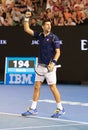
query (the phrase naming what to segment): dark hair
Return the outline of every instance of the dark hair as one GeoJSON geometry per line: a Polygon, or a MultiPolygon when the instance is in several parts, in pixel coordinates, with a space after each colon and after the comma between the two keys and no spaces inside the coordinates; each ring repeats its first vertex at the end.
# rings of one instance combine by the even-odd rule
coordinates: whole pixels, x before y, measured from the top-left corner
{"type": "Polygon", "coordinates": [[[42,24],[43,26],[46,22],[50,22],[51,24],[51,20],[49,19],[45,19],[46,20],[43,20],[42,24]]]}

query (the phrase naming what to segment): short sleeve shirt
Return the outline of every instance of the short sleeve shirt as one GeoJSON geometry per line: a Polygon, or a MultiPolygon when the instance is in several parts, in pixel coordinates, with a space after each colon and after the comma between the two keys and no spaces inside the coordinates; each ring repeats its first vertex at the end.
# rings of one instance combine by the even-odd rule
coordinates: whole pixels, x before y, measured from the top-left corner
{"type": "Polygon", "coordinates": [[[60,41],[58,37],[54,34],[52,32],[48,35],[46,36],[45,37],[43,33],[39,33],[36,31],[34,31],[34,37],[38,39],[36,40],[39,40],[39,46],[40,44],[39,53],[38,62],[42,64],[44,64],[48,65],[50,61],[54,58],[55,54],[55,50],[58,49],[60,49],[60,41]]]}

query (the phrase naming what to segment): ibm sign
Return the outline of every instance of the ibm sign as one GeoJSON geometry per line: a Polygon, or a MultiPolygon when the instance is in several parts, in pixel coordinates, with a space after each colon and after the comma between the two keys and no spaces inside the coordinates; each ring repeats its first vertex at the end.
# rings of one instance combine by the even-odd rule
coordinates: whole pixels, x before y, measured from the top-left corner
{"type": "Polygon", "coordinates": [[[5,68],[5,74],[4,83],[6,84],[21,85],[25,85],[34,84],[35,78],[35,73],[34,68],[37,61],[37,58],[35,57],[29,57],[31,58],[25,57],[26,58],[20,57],[6,57],[5,68]]]}

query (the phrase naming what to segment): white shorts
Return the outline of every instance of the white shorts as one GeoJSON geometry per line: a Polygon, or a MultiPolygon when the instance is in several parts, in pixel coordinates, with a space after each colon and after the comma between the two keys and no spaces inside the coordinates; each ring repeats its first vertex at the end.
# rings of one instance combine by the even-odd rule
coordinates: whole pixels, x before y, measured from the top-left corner
{"type": "Polygon", "coordinates": [[[42,72],[42,73],[44,76],[40,76],[40,75],[36,74],[35,81],[40,81],[43,82],[46,79],[48,85],[56,84],[56,68],[54,68],[52,72],[47,72],[47,68],[41,65],[38,65],[38,71],[42,72]],[[46,72],[47,72],[47,73],[46,72]]]}

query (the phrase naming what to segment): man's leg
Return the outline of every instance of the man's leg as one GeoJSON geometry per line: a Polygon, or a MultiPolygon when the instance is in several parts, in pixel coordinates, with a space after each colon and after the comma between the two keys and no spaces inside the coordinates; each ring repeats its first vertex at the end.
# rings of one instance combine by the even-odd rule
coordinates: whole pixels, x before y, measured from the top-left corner
{"type": "Polygon", "coordinates": [[[36,109],[37,105],[37,102],[40,96],[40,89],[42,82],[38,81],[36,81],[34,87],[33,99],[32,102],[31,109],[36,109]]]}
{"type": "Polygon", "coordinates": [[[60,93],[56,86],[56,84],[52,84],[51,86],[50,84],[50,88],[54,96],[57,106],[57,108],[53,115],[50,117],[57,118],[61,116],[61,115],[65,113],[64,108],[62,106],[60,95],[60,93]]]}
{"type": "Polygon", "coordinates": [[[62,111],[63,108],[61,104],[61,102],[60,93],[55,84],[51,85],[50,84],[50,88],[54,96],[55,100],[57,104],[57,108],[61,109],[62,111]]]}
{"type": "Polygon", "coordinates": [[[40,89],[42,82],[38,81],[36,81],[34,86],[34,90],[32,102],[31,107],[28,107],[27,111],[23,113],[22,112],[22,116],[28,116],[38,114],[36,107],[37,107],[37,102],[39,98],[40,94],[40,89]]]}

